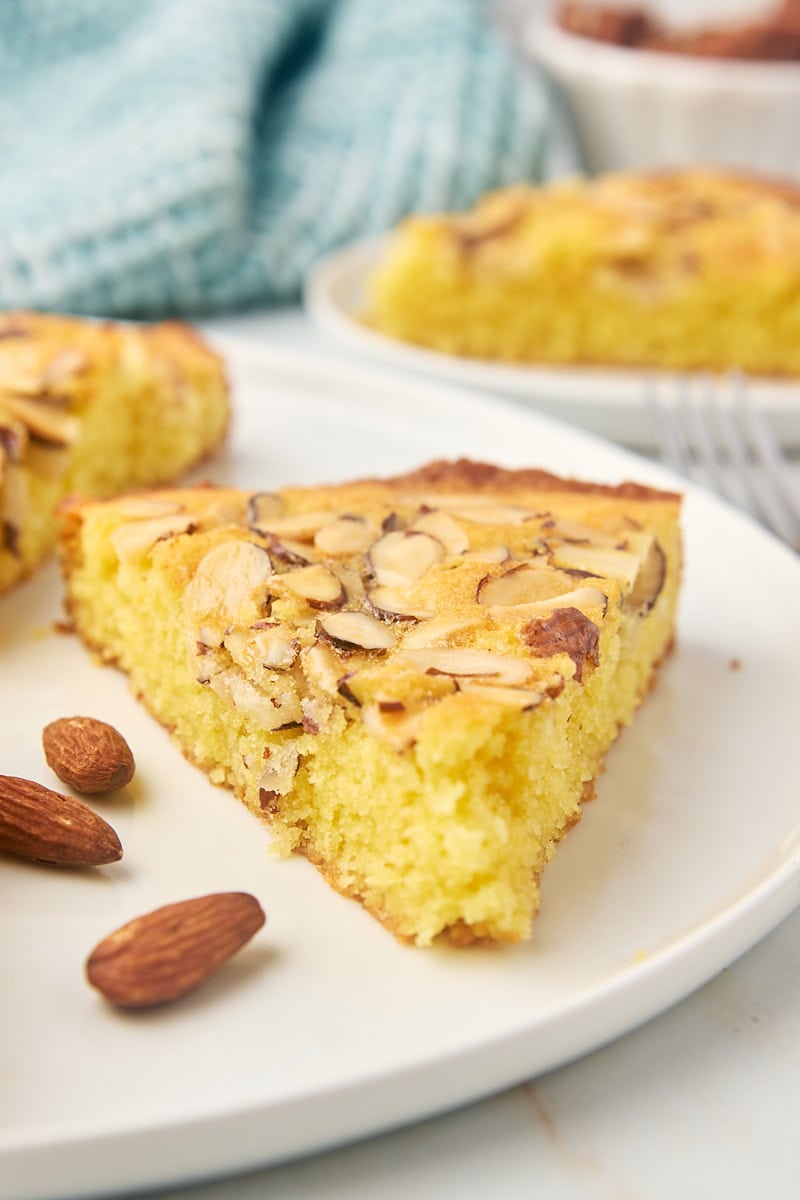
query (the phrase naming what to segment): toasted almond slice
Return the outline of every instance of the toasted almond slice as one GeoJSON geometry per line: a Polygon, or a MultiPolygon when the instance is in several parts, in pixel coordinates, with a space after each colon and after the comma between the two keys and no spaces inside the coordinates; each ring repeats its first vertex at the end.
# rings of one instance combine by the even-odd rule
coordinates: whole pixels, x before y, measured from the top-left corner
{"type": "Polygon", "coordinates": [[[295,662],[300,651],[300,643],[281,625],[264,621],[245,629],[237,626],[226,631],[223,644],[230,654],[233,660],[246,670],[259,667],[272,671],[289,669],[295,662]]]}
{"type": "Polygon", "coordinates": [[[585,608],[601,607],[605,612],[608,602],[606,594],[597,587],[587,586],[529,603],[510,607],[501,605],[491,606],[487,610],[490,615],[519,618],[527,618],[549,613],[560,607],[574,607],[582,611],[585,608]]]}
{"type": "Polygon", "coordinates": [[[411,747],[417,738],[421,721],[421,711],[408,712],[403,709],[398,711],[381,703],[377,703],[361,708],[361,715],[365,728],[379,740],[390,746],[394,750],[401,753],[411,747]]]}
{"type": "Polygon", "coordinates": [[[626,609],[639,612],[642,616],[652,609],[662,591],[666,576],[666,556],[661,546],[652,534],[630,535],[637,540],[637,548],[640,554],[640,568],[630,593],[625,597],[624,604],[626,609]]]}
{"type": "Polygon", "coordinates": [[[310,512],[306,513],[285,515],[274,515],[268,514],[251,523],[253,527],[264,533],[271,533],[282,538],[292,538],[302,541],[311,541],[322,527],[330,523],[336,519],[336,514],[329,512],[310,512]]]}
{"type": "Polygon", "coordinates": [[[460,690],[473,695],[477,695],[491,702],[501,704],[522,711],[529,711],[539,706],[545,697],[543,692],[527,688],[492,685],[467,679],[460,683],[460,690]]]}
{"type": "Polygon", "coordinates": [[[232,625],[249,625],[263,617],[268,601],[268,587],[272,577],[272,566],[266,550],[256,543],[244,539],[217,544],[203,557],[185,591],[184,607],[191,624],[212,634],[219,630],[216,644],[221,644],[223,631],[232,625]]]}
{"type": "Polygon", "coordinates": [[[302,721],[302,712],[294,685],[287,679],[285,692],[275,696],[268,696],[242,675],[238,667],[232,666],[210,677],[209,685],[218,696],[259,728],[268,731],[273,731],[302,721]]]}
{"type": "Polygon", "coordinates": [[[20,462],[23,458],[27,449],[29,440],[27,428],[24,423],[14,418],[10,413],[6,413],[2,407],[2,396],[0,396],[0,446],[9,462],[20,462]]]}
{"type": "Polygon", "coordinates": [[[314,545],[319,552],[330,557],[345,557],[355,554],[363,554],[375,540],[376,530],[364,517],[344,515],[321,527],[314,536],[314,545]]]}
{"type": "Polygon", "coordinates": [[[410,530],[396,530],[385,534],[372,545],[367,555],[368,563],[378,585],[392,587],[408,585],[417,581],[435,564],[442,561],[445,555],[444,548],[440,541],[426,533],[410,530]]]}
{"type": "Polygon", "coordinates": [[[138,520],[120,525],[111,536],[111,543],[120,561],[138,557],[150,550],[158,542],[177,535],[189,532],[196,526],[192,514],[178,512],[173,514],[146,520],[138,520]]]}
{"type": "Polygon", "coordinates": [[[534,511],[523,507],[487,501],[481,504],[476,503],[469,506],[462,504],[451,510],[454,516],[460,519],[480,524],[495,525],[518,525],[534,519],[536,515],[534,511]]]}
{"type": "Polygon", "coordinates": [[[283,498],[276,493],[265,491],[253,493],[247,502],[246,517],[248,524],[257,526],[263,520],[282,516],[285,507],[283,498]]]}
{"type": "Polygon", "coordinates": [[[641,566],[641,558],[633,552],[612,547],[583,544],[566,544],[554,547],[551,562],[556,568],[560,566],[588,571],[597,576],[608,577],[620,580],[628,587],[632,587],[641,566]]]}
{"type": "Polygon", "coordinates": [[[394,646],[396,642],[396,636],[391,628],[367,612],[340,612],[320,617],[317,628],[336,644],[371,651],[379,650],[384,651],[394,646]]]}
{"type": "Polygon", "coordinates": [[[65,447],[71,445],[76,439],[80,430],[80,421],[75,417],[45,404],[33,400],[5,394],[2,399],[2,407],[13,418],[25,424],[31,436],[53,446],[65,447]]]}
{"type": "Polygon", "coordinates": [[[477,587],[476,598],[480,605],[490,607],[511,607],[529,603],[550,597],[564,589],[564,584],[553,571],[539,567],[531,563],[522,563],[498,575],[487,575],[480,580],[477,587]]]}
{"type": "Polygon", "coordinates": [[[526,660],[489,651],[457,647],[402,649],[402,656],[426,673],[447,675],[455,677],[464,677],[495,679],[500,683],[510,685],[525,683],[530,678],[531,666],[526,660]]]}
{"type": "Polygon", "coordinates": [[[49,390],[63,383],[71,377],[86,370],[88,363],[86,355],[75,347],[65,347],[59,351],[46,367],[42,377],[42,383],[45,389],[49,390]]]}
{"type": "Polygon", "coordinates": [[[303,599],[313,608],[339,608],[346,600],[344,588],[338,577],[320,563],[290,571],[278,577],[276,581],[284,589],[303,599]]]}
{"type": "Polygon", "coordinates": [[[465,531],[449,513],[435,509],[424,513],[416,519],[412,527],[413,530],[426,533],[438,540],[450,555],[463,555],[469,548],[469,539],[465,531]]]}
{"type": "Polygon", "coordinates": [[[319,561],[318,555],[307,543],[271,534],[266,534],[268,541],[268,549],[273,562],[283,565],[298,566],[310,565],[319,561]]]}
{"type": "Polygon", "coordinates": [[[414,622],[432,617],[432,611],[419,604],[411,602],[406,589],[386,586],[379,586],[371,589],[366,596],[366,602],[377,617],[382,620],[393,622],[414,622]]]}
{"type": "Polygon", "coordinates": [[[511,553],[508,547],[504,545],[497,545],[480,549],[470,550],[462,556],[468,561],[491,562],[503,563],[511,559],[511,553]]]}
{"type": "Polygon", "coordinates": [[[301,661],[304,672],[312,686],[330,695],[337,695],[340,682],[346,673],[346,668],[342,661],[330,646],[317,642],[303,653],[301,661]]]}
{"type": "Polygon", "coordinates": [[[542,527],[543,532],[546,536],[566,542],[598,546],[615,547],[619,541],[619,536],[610,534],[586,524],[570,518],[560,516],[547,519],[543,522],[542,527]]]}
{"type": "Polygon", "coordinates": [[[426,648],[440,644],[446,644],[451,637],[465,631],[475,629],[482,618],[482,613],[479,617],[458,619],[436,618],[420,622],[405,633],[402,644],[404,649],[426,648]]]}

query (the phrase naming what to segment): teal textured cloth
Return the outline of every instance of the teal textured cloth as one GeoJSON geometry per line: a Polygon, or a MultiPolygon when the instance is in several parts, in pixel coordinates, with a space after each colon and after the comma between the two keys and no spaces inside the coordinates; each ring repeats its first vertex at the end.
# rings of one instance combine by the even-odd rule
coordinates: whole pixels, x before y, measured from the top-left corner
{"type": "Polygon", "coordinates": [[[534,70],[519,63],[489,21],[480,0],[135,0],[4,0],[0,7],[0,304],[126,316],[202,315],[297,297],[309,266],[335,246],[388,228],[409,211],[467,207],[485,189],[524,179],[543,179],[578,167],[573,137],[534,70]]]}

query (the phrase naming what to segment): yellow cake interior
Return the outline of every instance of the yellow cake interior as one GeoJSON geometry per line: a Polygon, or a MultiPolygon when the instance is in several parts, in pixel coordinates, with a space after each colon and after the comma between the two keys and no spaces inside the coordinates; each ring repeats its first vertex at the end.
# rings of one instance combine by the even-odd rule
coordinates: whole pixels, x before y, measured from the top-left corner
{"type": "Polygon", "coordinates": [[[278,852],[300,851],[315,863],[335,888],[357,898],[397,936],[424,945],[444,934],[457,943],[483,938],[512,941],[526,938],[539,903],[539,876],[560,838],[578,818],[611,743],[639,706],[672,642],[680,569],[678,497],[642,489],[585,489],[547,476],[460,463],[438,464],[400,479],[270,493],[267,499],[225,489],[188,489],[102,503],[72,502],[63,515],[62,550],[70,613],[84,641],[130,674],[131,687],[212,781],[226,784],[270,825],[278,852]],[[339,596],[331,596],[330,578],[342,585],[339,596]]]}
{"type": "Polygon", "coordinates": [[[488,194],[471,212],[411,217],[394,233],[369,282],[365,321],[384,334],[449,354],[515,363],[650,365],[682,369],[743,368],[756,373],[796,374],[800,367],[800,191],[789,185],[704,168],[654,174],[616,173],[593,179],[564,179],[539,187],[523,185],[488,194]]]}

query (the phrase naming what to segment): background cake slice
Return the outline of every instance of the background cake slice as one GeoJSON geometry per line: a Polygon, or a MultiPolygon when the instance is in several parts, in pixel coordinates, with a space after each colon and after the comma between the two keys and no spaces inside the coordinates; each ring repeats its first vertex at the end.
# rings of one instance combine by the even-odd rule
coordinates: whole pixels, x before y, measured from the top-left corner
{"type": "Polygon", "coordinates": [[[228,420],[227,386],[221,360],[187,327],[173,322],[153,326],[115,325],[33,313],[10,313],[0,316],[0,593],[29,573],[54,544],[56,503],[69,491],[105,496],[134,487],[171,482],[210,452],[221,442],[228,420]]]}
{"type": "Polygon", "coordinates": [[[756,373],[797,374],[800,370],[800,189],[790,184],[711,169],[692,168],[658,173],[616,173],[589,179],[559,180],[540,187],[523,185],[491,193],[470,212],[411,217],[394,233],[371,279],[365,321],[387,335],[443,352],[474,358],[523,363],[645,365],[685,369],[743,368],[756,373]]]}
{"type": "Polygon", "coordinates": [[[69,500],[63,511],[61,551],[71,617],[86,644],[129,673],[133,690],[213,781],[227,784],[270,825],[278,850],[305,853],[335,888],[358,899],[397,936],[425,945],[443,933],[456,943],[479,938],[514,941],[526,937],[539,903],[539,876],[560,838],[579,817],[609,746],[640,704],[672,643],[680,572],[679,497],[630,484],[605,487],[463,461],[436,463],[399,478],[260,493],[205,487],[100,502],[69,500]]]}

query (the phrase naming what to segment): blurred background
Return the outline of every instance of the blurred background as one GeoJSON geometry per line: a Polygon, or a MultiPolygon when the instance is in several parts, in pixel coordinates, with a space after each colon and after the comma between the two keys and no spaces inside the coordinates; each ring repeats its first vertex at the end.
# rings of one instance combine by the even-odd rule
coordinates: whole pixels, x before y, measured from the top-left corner
{"type": "MultiPolygon", "coordinates": [[[[795,61],[750,61],[633,49],[560,29],[547,0],[408,0],[391,5],[362,0],[143,0],[132,6],[96,0],[6,0],[0,7],[0,227],[0,305],[121,316],[207,316],[297,300],[306,273],[320,257],[339,245],[385,230],[411,211],[467,207],[488,188],[571,173],[704,160],[787,175],[799,174],[800,65],[795,61]]],[[[675,29],[758,22],[778,10],[770,0],[653,0],[641,6],[675,29]]]]}

